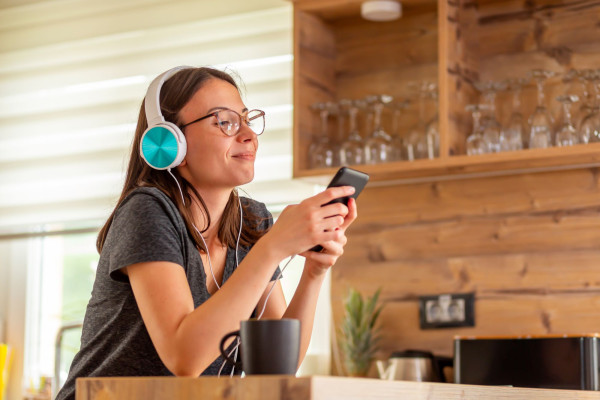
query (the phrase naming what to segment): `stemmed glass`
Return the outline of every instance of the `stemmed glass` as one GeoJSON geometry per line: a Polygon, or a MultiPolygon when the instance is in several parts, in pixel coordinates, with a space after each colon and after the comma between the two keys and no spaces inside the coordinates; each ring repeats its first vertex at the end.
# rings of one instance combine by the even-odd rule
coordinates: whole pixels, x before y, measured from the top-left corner
{"type": "Polygon", "coordinates": [[[390,103],[390,107],[391,107],[393,111],[392,132],[391,140],[392,152],[391,160],[401,160],[404,158],[403,155],[405,143],[403,138],[400,133],[400,119],[403,111],[409,107],[410,101],[404,100],[405,101],[390,103]]]}
{"type": "Polygon", "coordinates": [[[426,88],[429,92],[429,97],[433,100],[435,107],[435,114],[432,120],[426,125],[425,130],[426,141],[427,149],[427,158],[432,159],[439,156],[439,144],[438,115],[438,101],[437,84],[433,83],[426,88]]]}
{"type": "Polygon", "coordinates": [[[572,123],[571,112],[571,108],[572,104],[578,101],[578,96],[574,95],[565,95],[557,97],[557,100],[563,104],[563,124],[556,134],[556,146],[562,147],[563,146],[571,146],[578,143],[578,139],[576,130],[572,123]]]}
{"type": "Polygon", "coordinates": [[[309,148],[309,162],[310,168],[318,168],[331,167],[335,165],[335,152],[328,133],[328,118],[333,104],[329,102],[325,103],[316,103],[311,105],[311,109],[319,112],[321,124],[321,132],[311,144],[309,148]]]}
{"type": "Polygon", "coordinates": [[[339,102],[342,109],[347,109],[349,120],[349,131],[347,139],[342,144],[340,147],[340,157],[341,165],[346,165],[361,164],[365,163],[365,159],[364,142],[357,127],[357,118],[359,107],[364,103],[359,100],[352,101],[350,100],[343,100],[339,102]]]}
{"type": "Polygon", "coordinates": [[[481,92],[483,96],[486,112],[484,116],[481,119],[482,136],[487,146],[487,152],[492,153],[500,152],[504,146],[504,134],[501,126],[496,117],[496,94],[498,90],[504,89],[505,84],[502,82],[490,82],[475,83],[475,85],[477,90],[481,92]]]}
{"type": "Polygon", "coordinates": [[[583,70],[571,70],[576,77],[581,86],[580,106],[577,113],[572,117],[579,121],[578,125],[579,143],[587,143],[589,140],[589,136],[585,135],[581,129],[584,118],[592,112],[595,100],[593,93],[594,91],[592,81],[594,71],[589,69],[583,70]]]}
{"type": "Polygon", "coordinates": [[[526,83],[526,79],[522,78],[518,79],[513,79],[509,81],[509,86],[513,93],[512,111],[505,129],[504,130],[504,138],[502,150],[505,151],[510,151],[521,150],[523,147],[523,142],[525,129],[523,116],[521,112],[521,96],[522,86],[526,83]]]}
{"type": "Polygon", "coordinates": [[[537,87],[537,106],[534,112],[529,119],[530,131],[529,148],[546,148],[552,146],[552,136],[553,118],[547,109],[544,105],[544,84],[547,79],[556,75],[554,72],[546,70],[537,69],[530,72],[530,76],[535,80],[537,87]]]}
{"type": "Polygon", "coordinates": [[[405,142],[406,151],[405,152],[407,160],[412,161],[416,159],[424,158],[428,156],[427,148],[426,125],[426,118],[425,114],[426,102],[428,95],[428,89],[432,84],[431,82],[423,81],[421,82],[412,82],[409,86],[412,88],[417,90],[418,104],[418,111],[419,117],[417,122],[411,129],[405,142]]]}
{"type": "Polygon", "coordinates": [[[374,112],[374,125],[372,133],[365,143],[366,163],[369,164],[375,164],[389,161],[392,154],[391,141],[390,137],[383,128],[382,123],[382,113],[384,105],[392,101],[392,97],[387,95],[378,95],[376,96],[370,96],[367,98],[367,102],[372,104],[374,112]]]}
{"type": "Polygon", "coordinates": [[[581,122],[579,132],[579,141],[582,143],[596,142],[600,141],[600,73],[597,71],[583,71],[584,77],[588,82],[593,83],[593,94],[592,103],[588,105],[587,110],[588,112],[581,122]]]}
{"type": "Polygon", "coordinates": [[[481,119],[482,110],[485,110],[488,106],[482,105],[471,104],[466,106],[466,110],[472,113],[473,127],[472,133],[467,138],[466,143],[466,147],[467,155],[478,155],[483,154],[487,152],[489,147],[483,138],[482,132],[481,119]]]}

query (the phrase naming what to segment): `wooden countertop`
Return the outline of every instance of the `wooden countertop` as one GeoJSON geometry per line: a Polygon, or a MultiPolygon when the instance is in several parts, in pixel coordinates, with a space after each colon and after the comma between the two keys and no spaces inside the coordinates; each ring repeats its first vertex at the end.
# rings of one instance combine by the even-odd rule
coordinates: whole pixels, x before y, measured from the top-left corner
{"type": "Polygon", "coordinates": [[[183,399],[280,400],[340,400],[365,399],[448,400],[459,399],[463,400],[508,399],[512,400],[551,399],[561,400],[580,399],[600,399],[600,392],[588,391],[556,390],[432,383],[396,381],[386,381],[375,379],[321,376],[303,377],[273,376],[253,376],[242,378],[222,378],[212,377],[190,378],[161,377],[81,378],[77,380],[76,393],[76,400],[136,400],[183,399]]]}

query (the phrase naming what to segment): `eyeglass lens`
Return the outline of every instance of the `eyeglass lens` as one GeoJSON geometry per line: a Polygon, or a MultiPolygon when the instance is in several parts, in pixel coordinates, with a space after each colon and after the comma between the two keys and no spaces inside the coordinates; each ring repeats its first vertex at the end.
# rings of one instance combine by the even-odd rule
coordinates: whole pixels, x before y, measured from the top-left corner
{"type": "MultiPolygon", "coordinates": [[[[238,133],[242,122],[242,117],[237,113],[231,110],[225,109],[217,112],[217,118],[221,129],[227,136],[233,136],[238,133]]],[[[247,123],[251,130],[257,135],[263,134],[265,123],[264,112],[257,110],[250,110],[246,117],[247,123]]]]}

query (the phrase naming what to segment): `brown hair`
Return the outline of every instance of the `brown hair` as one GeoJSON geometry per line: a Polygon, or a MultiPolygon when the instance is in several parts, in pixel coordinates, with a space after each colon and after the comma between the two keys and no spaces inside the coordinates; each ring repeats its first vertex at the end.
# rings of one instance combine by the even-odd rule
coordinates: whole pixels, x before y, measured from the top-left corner
{"type": "MultiPolygon", "coordinates": [[[[153,169],[142,158],[139,149],[142,136],[148,126],[146,116],[144,103],[142,101],[128,165],[125,182],[117,205],[100,231],[96,243],[97,251],[101,252],[117,209],[126,197],[138,187],[156,187],[169,196],[178,209],[195,243],[196,248],[206,251],[203,241],[193,225],[191,206],[192,202],[196,201],[205,217],[206,226],[200,231],[204,232],[211,224],[210,216],[204,200],[191,184],[184,179],[175,168],[171,170],[173,174],[180,183],[185,201],[185,206],[177,184],[167,171],[153,169]]],[[[163,84],[160,93],[160,103],[161,111],[166,121],[176,124],[180,124],[179,113],[195,93],[203,87],[206,82],[213,79],[219,79],[232,84],[239,92],[239,87],[231,76],[225,72],[207,67],[184,69],[176,73],[163,84]]],[[[240,223],[240,213],[237,190],[233,190],[227,203],[218,228],[218,237],[221,243],[229,247],[235,247],[237,240],[240,223]]],[[[258,226],[264,219],[257,215],[247,206],[243,206],[244,222],[240,238],[240,246],[251,246],[266,232],[258,230],[258,226]]]]}

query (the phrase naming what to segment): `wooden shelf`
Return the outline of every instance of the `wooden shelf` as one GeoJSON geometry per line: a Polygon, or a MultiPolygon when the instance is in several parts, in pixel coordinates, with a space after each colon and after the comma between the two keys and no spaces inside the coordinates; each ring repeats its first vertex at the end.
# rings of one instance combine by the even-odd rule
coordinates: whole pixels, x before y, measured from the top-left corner
{"type": "MultiPolygon", "coordinates": [[[[600,165],[600,147],[598,143],[559,148],[537,149],[473,156],[465,156],[465,140],[471,130],[471,117],[465,110],[465,105],[480,102],[472,83],[479,81],[523,77],[529,69],[544,68],[563,73],[570,69],[596,68],[600,63],[600,54],[595,17],[600,10],[600,4],[586,3],[584,11],[575,0],[555,2],[534,1],[525,3],[508,0],[476,0],[468,2],[404,0],[402,19],[383,23],[364,21],[360,16],[360,0],[294,0],[294,177],[320,181],[333,174],[336,169],[308,169],[308,147],[319,126],[318,115],[309,108],[314,103],[384,93],[400,97],[407,96],[407,82],[418,80],[437,80],[439,104],[440,158],[432,160],[401,161],[377,165],[361,165],[356,167],[369,173],[374,181],[413,181],[516,173],[596,166],[600,165]]],[[[523,116],[531,115],[535,106],[535,87],[531,85],[523,89],[523,116]]],[[[546,99],[552,99],[566,90],[559,78],[548,82],[546,99]]],[[[506,114],[511,100],[510,93],[498,95],[498,115],[506,114]]],[[[401,122],[406,130],[416,123],[416,112],[409,112],[401,122]]]]}
{"type": "MultiPolygon", "coordinates": [[[[559,148],[537,149],[473,156],[462,155],[445,157],[432,160],[424,159],[411,162],[403,161],[374,165],[363,165],[351,166],[370,174],[372,182],[405,183],[436,180],[448,178],[491,176],[506,174],[525,173],[600,166],[600,143],[559,148]]],[[[323,169],[309,169],[296,172],[296,177],[305,179],[314,183],[325,184],[338,168],[327,168],[323,169]]]]}

